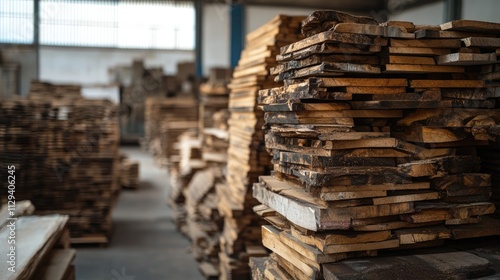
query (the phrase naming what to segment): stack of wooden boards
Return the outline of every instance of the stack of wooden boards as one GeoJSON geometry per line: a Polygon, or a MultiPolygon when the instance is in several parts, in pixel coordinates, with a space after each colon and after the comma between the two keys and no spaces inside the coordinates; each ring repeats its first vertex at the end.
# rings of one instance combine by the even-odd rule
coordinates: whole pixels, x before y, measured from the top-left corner
{"type": "Polygon", "coordinates": [[[220,240],[221,249],[220,258],[220,279],[244,279],[249,277],[248,257],[265,253],[260,241],[260,227],[261,221],[253,214],[251,208],[258,203],[251,197],[251,185],[261,174],[267,174],[270,168],[270,159],[263,142],[263,132],[261,128],[263,124],[262,113],[257,107],[256,101],[258,90],[277,85],[269,73],[270,68],[277,65],[275,58],[281,46],[296,41],[300,38],[300,23],[303,17],[277,16],[268,23],[247,35],[245,49],[242,53],[238,65],[233,73],[233,77],[229,85],[230,90],[229,103],[230,118],[229,123],[229,141],[226,183],[217,184],[217,195],[219,199],[219,212],[224,218],[224,227],[220,240]]]}
{"type": "Polygon", "coordinates": [[[52,280],[71,280],[75,279],[75,272],[73,262],[76,251],[69,248],[70,242],[67,227],[68,216],[60,215],[36,216],[29,216],[33,213],[34,207],[29,201],[19,201],[13,214],[5,204],[0,210],[0,238],[5,242],[6,246],[0,246],[0,252],[9,261],[11,254],[15,257],[14,261],[15,265],[14,272],[8,268],[12,265],[7,260],[0,268],[0,274],[2,279],[15,280],[27,280],[31,279],[52,280]],[[10,236],[15,236],[15,243],[6,244],[10,236]],[[11,218],[15,218],[15,229],[12,229],[11,218]],[[10,247],[15,247],[15,254],[13,255],[10,247]]]}
{"type": "MultiPolygon", "coordinates": [[[[219,256],[220,248],[219,239],[222,228],[223,220],[218,211],[218,198],[216,192],[216,185],[224,182],[226,174],[228,139],[227,123],[228,119],[227,108],[228,104],[227,91],[226,87],[220,89],[219,93],[205,92],[207,84],[201,86],[200,91],[201,96],[199,122],[200,138],[195,138],[190,141],[183,140],[180,144],[185,146],[190,142],[200,144],[203,165],[203,169],[195,172],[188,184],[184,186],[182,194],[185,199],[186,219],[186,233],[192,242],[193,253],[200,264],[199,268],[206,279],[219,279],[219,256]]],[[[193,167],[192,160],[189,166],[193,167]]],[[[182,207],[177,204],[176,208],[182,207]]]]}
{"type": "MultiPolygon", "coordinates": [[[[158,161],[162,164],[169,164],[172,156],[179,155],[175,145],[180,135],[187,130],[198,128],[198,101],[192,97],[174,97],[168,98],[150,97],[146,99],[145,120],[145,135],[144,144],[147,149],[152,151],[158,161]]],[[[173,157],[174,161],[178,161],[180,159],[173,157]]]]}
{"type": "Polygon", "coordinates": [[[169,167],[170,181],[171,189],[169,195],[168,202],[173,211],[173,217],[178,229],[189,237],[189,228],[187,224],[186,200],[185,191],[196,172],[203,169],[206,165],[201,157],[201,140],[198,136],[197,129],[191,129],[181,134],[176,142],[175,147],[178,151],[177,155],[172,156],[169,167]]]}
{"type": "Polygon", "coordinates": [[[219,237],[222,227],[223,220],[219,214],[217,206],[218,200],[215,187],[217,183],[221,181],[224,176],[222,169],[213,165],[195,173],[189,183],[184,190],[185,204],[187,215],[187,235],[192,243],[193,252],[197,261],[200,262],[199,268],[203,275],[208,279],[218,279],[219,274],[218,269],[218,260],[220,248],[219,241],[219,237]]]}
{"type": "Polygon", "coordinates": [[[272,70],[277,80],[284,82],[284,86],[260,91],[258,100],[262,107],[266,126],[265,144],[273,157],[274,170],[272,176],[261,176],[253,188],[253,196],[263,204],[255,207],[254,211],[273,225],[262,227],[263,245],[273,251],[265,266],[288,279],[350,279],[335,276],[342,268],[324,265],[350,258],[373,256],[381,249],[402,249],[443,244],[445,239],[460,239],[500,234],[500,221],[482,215],[494,213],[495,207],[489,200],[491,193],[491,174],[481,172],[476,147],[486,145],[497,137],[500,120],[500,110],[494,108],[499,95],[495,85],[481,80],[481,65],[497,63],[497,54],[500,47],[500,24],[471,21],[456,21],[436,27],[419,27],[407,22],[390,22],[379,25],[373,18],[353,16],[335,11],[320,11],[312,13],[303,23],[302,31],[306,38],[283,47],[277,58],[280,64],[272,70]]]}
{"type": "Polygon", "coordinates": [[[199,131],[202,132],[204,128],[209,128],[214,127],[214,114],[219,111],[228,107],[229,90],[227,86],[231,73],[230,69],[218,68],[211,68],[209,75],[209,79],[207,82],[200,85],[199,92],[200,101],[199,108],[199,131]]]}
{"type": "MultiPolygon", "coordinates": [[[[0,103],[0,156],[2,165],[14,165],[20,172],[16,182],[16,199],[30,199],[37,207],[37,214],[64,214],[70,216],[68,224],[74,242],[97,243],[107,243],[111,228],[111,209],[119,191],[119,156],[118,152],[119,134],[116,105],[104,100],[87,100],[82,97],[61,94],[59,98],[48,99],[49,94],[45,92],[43,98],[37,93],[30,93],[29,97],[17,99],[0,103]]],[[[47,90],[53,89],[57,92],[58,86],[50,86],[47,90]]]]}
{"type": "Polygon", "coordinates": [[[131,160],[125,155],[121,155],[120,158],[120,185],[122,188],[133,189],[138,189],[140,185],[139,180],[139,162],[131,160]]]}

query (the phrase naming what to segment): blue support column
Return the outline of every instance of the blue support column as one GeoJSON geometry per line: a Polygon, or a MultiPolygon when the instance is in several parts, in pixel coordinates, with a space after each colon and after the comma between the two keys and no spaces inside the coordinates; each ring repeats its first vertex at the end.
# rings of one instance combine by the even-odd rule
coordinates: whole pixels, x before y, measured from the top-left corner
{"type": "Polygon", "coordinates": [[[194,5],[195,3],[195,59],[196,73],[197,77],[201,79],[203,76],[203,57],[202,53],[203,49],[202,40],[202,31],[203,9],[203,0],[195,0],[194,5]]]}
{"type": "Polygon", "coordinates": [[[232,68],[236,67],[242,51],[244,47],[245,33],[245,9],[243,4],[232,2],[230,9],[230,64],[232,68]]]}
{"type": "Polygon", "coordinates": [[[445,1],[444,20],[445,22],[462,19],[461,18],[462,14],[462,0],[447,0],[445,1]]]}

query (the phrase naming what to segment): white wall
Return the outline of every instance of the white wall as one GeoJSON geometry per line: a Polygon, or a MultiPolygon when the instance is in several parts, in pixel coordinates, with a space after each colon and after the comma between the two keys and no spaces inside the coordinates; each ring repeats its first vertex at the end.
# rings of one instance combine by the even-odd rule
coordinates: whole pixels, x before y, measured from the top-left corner
{"type": "Polygon", "coordinates": [[[73,48],[51,47],[44,46],[40,48],[40,79],[44,81],[59,83],[101,84],[110,82],[108,73],[108,69],[120,65],[131,66],[134,59],[144,59],[146,67],[163,67],[164,72],[174,74],[176,71],[176,66],[178,62],[195,60],[193,51],[169,51],[147,50],[108,49],[100,48],[73,48]]]}
{"type": "Polygon", "coordinates": [[[293,8],[270,6],[246,6],[246,32],[247,34],[252,31],[263,25],[269,21],[277,15],[291,15],[289,16],[300,15],[307,16],[316,9],[293,8]]]}
{"type": "Polygon", "coordinates": [[[444,1],[441,1],[405,10],[403,12],[393,11],[388,11],[389,16],[389,20],[393,20],[410,21],[416,24],[421,25],[438,25],[444,22],[444,12],[445,6],[444,1]]]}
{"type": "Polygon", "coordinates": [[[230,19],[228,5],[215,3],[213,4],[205,4],[204,8],[202,32],[203,58],[203,71],[204,75],[208,75],[209,69],[213,67],[229,67],[230,63],[230,19]]]}
{"type": "Polygon", "coordinates": [[[497,0],[480,0],[482,1],[474,0],[463,0],[462,13],[462,19],[478,20],[494,22],[500,22],[500,2],[497,0]]]}
{"type": "Polygon", "coordinates": [[[22,95],[27,95],[30,87],[31,81],[36,79],[37,75],[36,62],[36,50],[34,47],[22,46],[17,46],[1,45],[0,50],[1,54],[5,62],[12,62],[20,64],[20,70],[19,74],[20,76],[19,93],[22,95]]]}

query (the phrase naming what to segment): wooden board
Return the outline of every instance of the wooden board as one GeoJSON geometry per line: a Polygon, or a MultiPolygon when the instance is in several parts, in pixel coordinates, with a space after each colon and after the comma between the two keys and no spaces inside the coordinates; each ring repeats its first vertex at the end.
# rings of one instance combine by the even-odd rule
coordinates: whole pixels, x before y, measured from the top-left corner
{"type": "MultiPolygon", "coordinates": [[[[7,280],[22,279],[30,279],[33,275],[44,259],[48,258],[48,254],[54,245],[65,226],[68,220],[68,216],[54,215],[49,216],[33,216],[21,217],[16,220],[15,228],[16,234],[16,265],[14,274],[7,269],[10,266],[4,265],[0,267],[0,274],[6,276],[7,280]]],[[[10,233],[9,224],[0,230],[0,236],[3,240],[7,240],[10,233]]],[[[6,256],[10,251],[9,246],[1,246],[2,255],[6,256]]]]}
{"type": "Polygon", "coordinates": [[[500,33],[500,23],[487,22],[483,21],[469,20],[456,20],[441,24],[440,26],[442,30],[459,31],[473,32],[484,33],[500,33]]]}
{"type": "Polygon", "coordinates": [[[23,216],[28,216],[34,213],[35,208],[31,201],[19,201],[15,203],[14,211],[9,211],[9,208],[7,204],[2,205],[1,209],[0,210],[0,229],[4,227],[9,221],[9,218],[15,218],[23,216]]]}
{"type": "Polygon", "coordinates": [[[74,268],[73,262],[76,254],[76,250],[72,249],[67,249],[63,250],[55,250],[51,253],[50,260],[40,270],[41,280],[66,280],[71,279],[67,276],[69,276],[74,268]]]}
{"type": "Polygon", "coordinates": [[[254,184],[253,191],[254,197],[258,199],[260,203],[264,204],[272,208],[292,222],[300,226],[313,231],[333,229],[347,229],[351,227],[351,218],[366,218],[384,216],[395,215],[413,212],[413,205],[411,202],[405,203],[401,203],[373,206],[363,206],[337,209],[333,208],[326,208],[318,205],[301,202],[273,192],[258,184],[254,184]]]}
{"type": "Polygon", "coordinates": [[[356,16],[346,13],[338,11],[326,10],[318,10],[310,14],[304,21],[302,25],[302,33],[306,36],[311,36],[318,33],[331,29],[339,23],[354,23],[365,24],[378,25],[377,21],[371,17],[361,16],[356,16]]]}
{"type": "Polygon", "coordinates": [[[487,54],[462,53],[461,53],[454,53],[450,54],[444,55],[438,57],[437,62],[438,65],[459,65],[463,66],[476,65],[492,64],[497,63],[497,56],[495,53],[487,54]]]}
{"type": "Polygon", "coordinates": [[[341,263],[323,265],[324,275],[326,280],[336,280],[367,279],[382,280],[390,277],[395,279],[400,278],[416,280],[419,279],[446,279],[456,277],[465,279],[469,275],[474,273],[478,275],[488,275],[491,263],[487,260],[470,253],[458,251],[446,252],[438,251],[425,254],[417,254],[405,256],[387,257],[381,257],[364,260],[362,266],[359,265],[360,260],[345,261],[341,263]]]}

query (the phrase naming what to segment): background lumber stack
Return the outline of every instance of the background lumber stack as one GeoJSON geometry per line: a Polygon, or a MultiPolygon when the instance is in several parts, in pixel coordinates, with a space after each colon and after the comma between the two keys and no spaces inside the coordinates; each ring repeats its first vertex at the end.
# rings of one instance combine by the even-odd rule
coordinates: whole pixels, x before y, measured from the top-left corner
{"type": "Polygon", "coordinates": [[[230,69],[220,68],[212,68],[210,71],[209,78],[207,82],[200,85],[199,93],[200,91],[199,122],[199,131],[202,132],[204,128],[209,128],[214,127],[213,119],[213,115],[217,112],[228,107],[229,90],[227,86],[232,73],[230,69]]]}
{"type": "MultiPolygon", "coordinates": [[[[266,124],[265,144],[273,156],[274,176],[261,176],[253,188],[253,196],[263,204],[253,210],[273,225],[262,227],[263,245],[274,252],[264,266],[291,279],[323,279],[324,265],[344,259],[376,255],[379,249],[402,249],[440,245],[446,240],[498,235],[499,220],[481,216],[493,213],[496,207],[489,201],[491,193],[491,174],[482,173],[476,147],[489,145],[488,140],[496,140],[500,111],[495,107],[498,95],[493,85],[481,80],[481,65],[497,63],[494,47],[470,45],[467,38],[486,38],[489,43],[500,33],[500,25],[466,21],[440,25],[443,31],[436,33],[447,39],[430,37],[419,39],[419,31],[412,33],[393,23],[378,24],[370,17],[357,17],[334,11],[316,11],[303,22],[302,31],[307,38],[283,47],[277,58],[280,64],[272,70],[278,81],[284,81],[285,86],[259,91],[259,101],[262,107],[266,124]],[[443,57],[455,53],[460,53],[450,67],[443,57]],[[455,25],[461,26],[459,34],[455,32],[455,25]],[[448,39],[451,35],[468,37],[448,39]],[[462,52],[479,56],[461,56],[462,52]]],[[[425,27],[434,31],[440,27],[425,27]]]]}
{"type": "Polygon", "coordinates": [[[161,164],[168,164],[171,157],[178,154],[178,150],[174,146],[179,136],[187,130],[197,128],[198,124],[198,101],[192,97],[177,97],[167,98],[147,97],[146,102],[145,141],[144,145],[156,156],[157,161],[161,164]]]}
{"type": "Polygon", "coordinates": [[[304,17],[277,16],[267,24],[247,35],[245,49],[242,53],[238,65],[234,71],[230,85],[229,108],[230,113],[229,126],[229,142],[227,172],[227,184],[221,183],[217,185],[217,194],[219,198],[219,211],[224,217],[224,228],[220,240],[221,245],[220,262],[221,279],[245,279],[249,277],[248,256],[258,255],[264,252],[260,245],[259,219],[251,211],[251,207],[257,203],[251,196],[250,188],[252,183],[259,175],[268,173],[270,160],[263,143],[263,133],[261,129],[263,123],[262,112],[257,109],[256,98],[259,89],[276,85],[268,70],[276,65],[275,57],[278,53],[279,47],[297,40],[300,36],[300,22],[304,17]]]}
{"type": "Polygon", "coordinates": [[[133,189],[138,189],[140,185],[139,180],[139,162],[131,160],[125,155],[121,155],[120,160],[120,186],[124,188],[133,189]]]}
{"type": "Polygon", "coordinates": [[[187,235],[191,241],[195,258],[200,264],[199,268],[203,275],[208,279],[217,279],[219,274],[218,271],[218,255],[220,250],[219,239],[223,221],[217,210],[218,199],[216,195],[215,188],[216,183],[223,177],[223,170],[216,166],[212,166],[196,172],[184,190],[186,213],[187,211],[187,235]]]}
{"type": "MultiPolygon", "coordinates": [[[[17,279],[38,279],[69,280],[75,279],[75,272],[73,263],[76,251],[69,248],[70,244],[69,235],[67,227],[68,216],[63,215],[31,216],[35,208],[30,201],[17,201],[14,215],[9,214],[10,211],[5,204],[0,208],[0,237],[6,242],[11,235],[10,220],[7,218],[18,218],[15,222],[15,244],[10,244],[15,246],[16,260],[15,272],[9,271],[9,265],[5,265],[0,268],[2,279],[16,280],[17,279]]],[[[10,252],[10,246],[0,246],[1,253],[7,256],[10,252]]]]}
{"type": "MultiPolygon", "coordinates": [[[[104,100],[87,100],[81,97],[72,97],[61,94],[62,98],[41,98],[38,93],[31,93],[29,98],[1,102],[1,150],[2,164],[10,164],[21,170],[30,170],[18,177],[16,199],[30,199],[37,207],[36,214],[65,214],[70,216],[68,223],[74,242],[97,243],[107,243],[111,228],[111,209],[119,191],[118,175],[119,169],[119,157],[118,150],[119,134],[116,105],[104,100]]],[[[64,86],[61,92],[68,89],[64,86]]],[[[57,85],[51,88],[58,89],[57,85]]]]}
{"type": "Polygon", "coordinates": [[[175,146],[178,151],[177,155],[172,156],[170,159],[169,173],[171,178],[171,189],[169,196],[168,202],[173,211],[174,220],[176,223],[178,229],[189,237],[189,228],[186,223],[187,215],[185,191],[196,172],[202,170],[206,165],[201,156],[201,141],[198,135],[197,129],[195,128],[186,131],[179,136],[175,146]]]}
{"type": "Polygon", "coordinates": [[[227,120],[228,92],[225,83],[228,71],[224,69],[211,69],[211,81],[200,86],[200,95],[198,130],[194,129],[186,132],[181,135],[176,145],[180,156],[178,160],[171,159],[170,173],[172,177],[172,190],[170,194],[170,204],[174,210],[174,215],[178,228],[192,241],[192,250],[199,265],[199,269],[207,279],[217,279],[219,275],[219,264],[218,257],[220,250],[219,239],[223,221],[218,211],[218,198],[216,194],[216,185],[225,179],[226,171],[228,141],[227,120]],[[222,81],[217,78],[218,74],[223,77],[222,81]]]}

